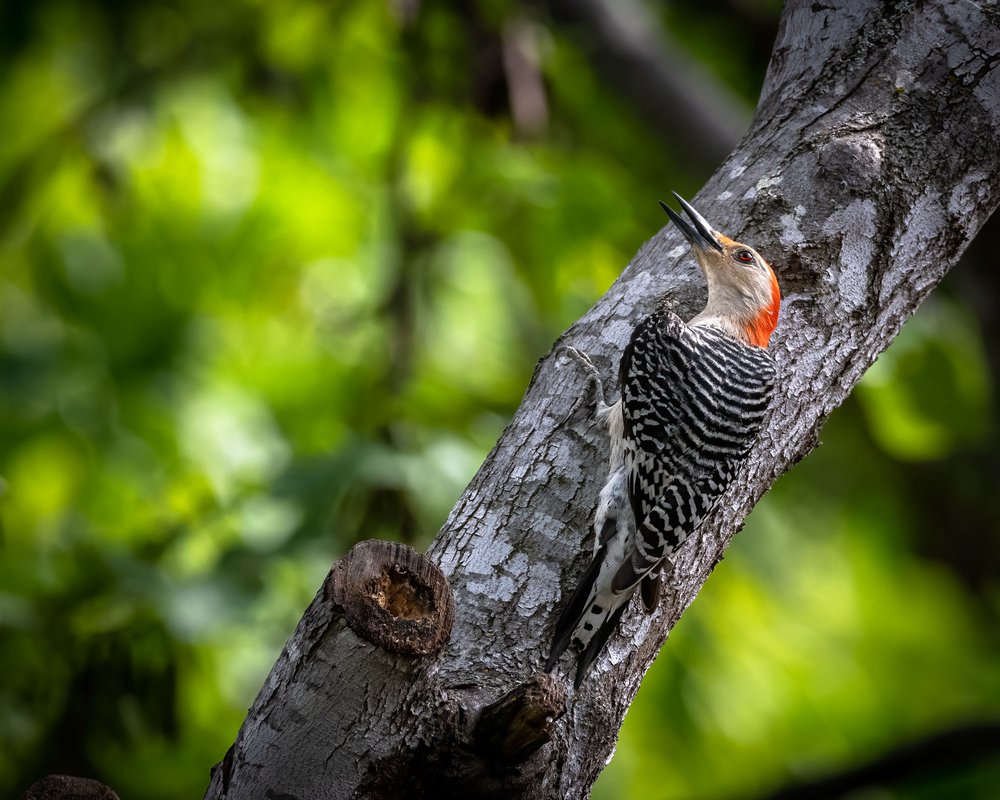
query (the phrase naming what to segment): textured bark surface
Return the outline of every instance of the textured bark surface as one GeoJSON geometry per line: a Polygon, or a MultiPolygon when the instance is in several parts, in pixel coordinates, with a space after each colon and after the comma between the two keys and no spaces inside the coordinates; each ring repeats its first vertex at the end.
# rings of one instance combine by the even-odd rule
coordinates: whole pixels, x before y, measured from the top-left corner
{"type": "MultiPolygon", "coordinates": [[[[759,106],[748,135],[701,191],[694,204],[723,232],[754,244],[774,265],[786,297],[773,347],[781,371],[776,395],[760,443],[719,509],[679,553],[657,613],[647,617],[634,605],[579,692],[570,694],[551,741],[518,766],[505,766],[477,755],[473,736],[480,711],[539,672],[557,614],[590,555],[590,520],[605,472],[606,442],[593,423],[583,375],[574,364],[552,353],[540,362],[519,411],[448,518],[427,554],[449,580],[456,610],[450,639],[435,657],[397,656],[357,637],[321,591],[280,656],[227,757],[213,773],[209,798],[489,797],[584,798],[611,754],[626,710],[668,632],[706,579],[749,510],[774,481],[815,446],[819,427],[950,267],[1000,200],[1000,30],[995,5],[966,2],[793,2],[786,7],[759,106]]],[[[693,314],[704,300],[703,282],[679,232],[667,227],[647,242],[604,298],[559,340],[590,352],[609,382],[634,323],[666,291],[682,316],[693,314]]],[[[572,664],[564,658],[557,676],[570,683],[572,664]]],[[[670,187],[650,187],[649,203],[668,194],[670,187]]]]}

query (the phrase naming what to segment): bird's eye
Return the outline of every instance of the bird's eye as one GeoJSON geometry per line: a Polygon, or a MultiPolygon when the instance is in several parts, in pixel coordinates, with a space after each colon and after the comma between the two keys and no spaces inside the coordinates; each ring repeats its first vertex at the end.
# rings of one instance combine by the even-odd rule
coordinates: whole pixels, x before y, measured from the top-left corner
{"type": "Polygon", "coordinates": [[[755,260],[753,254],[749,250],[743,249],[737,251],[734,255],[738,261],[744,264],[752,264],[755,260]]]}

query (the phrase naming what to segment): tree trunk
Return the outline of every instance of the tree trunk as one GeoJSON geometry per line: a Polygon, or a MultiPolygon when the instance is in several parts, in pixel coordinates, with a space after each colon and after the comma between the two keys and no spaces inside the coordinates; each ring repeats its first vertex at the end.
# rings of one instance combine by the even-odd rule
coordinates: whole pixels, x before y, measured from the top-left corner
{"type": "MultiPolygon", "coordinates": [[[[677,555],[657,612],[647,617],[634,602],[579,692],[569,689],[573,664],[564,657],[554,679],[539,674],[557,615],[591,554],[590,521],[606,471],[607,443],[593,421],[584,373],[555,349],[540,361],[520,408],[423,558],[398,546],[369,545],[349,556],[364,569],[335,568],[281,654],[226,758],[213,772],[209,799],[413,797],[584,798],[613,751],[619,727],[646,669],[757,500],[779,476],[816,446],[818,428],[962,252],[1000,200],[1000,25],[994,3],[791,0],[786,6],[756,115],[747,136],[700,192],[695,204],[718,229],[754,245],[773,263],[786,297],[773,347],[781,374],[768,420],[747,464],[716,512],[677,555]]],[[[679,232],[668,226],[646,243],[605,297],[558,341],[589,352],[610,384],[633,325],[665,291],[682,316],[693,314],[704,300],[703,281],[679,232]]],[[[650,187],[649,197],[624,199],[618,214],[667,194],[670,187],[650,187]]]]}

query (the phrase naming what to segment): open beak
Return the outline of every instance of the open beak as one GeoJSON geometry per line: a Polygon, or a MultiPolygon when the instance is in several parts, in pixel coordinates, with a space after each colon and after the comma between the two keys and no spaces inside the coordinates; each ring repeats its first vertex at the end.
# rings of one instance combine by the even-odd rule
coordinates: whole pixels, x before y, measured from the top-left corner
{"type": "Polygon", "coordinates": [[[704,250],[708,248],[713,248],[721,253],[724,249],[712,228],[704,218],[686,201],[675,192],[671,192],[691,219],[690,223],[660,200],[660,204],[663,209],[693,247],[704,250]]]}

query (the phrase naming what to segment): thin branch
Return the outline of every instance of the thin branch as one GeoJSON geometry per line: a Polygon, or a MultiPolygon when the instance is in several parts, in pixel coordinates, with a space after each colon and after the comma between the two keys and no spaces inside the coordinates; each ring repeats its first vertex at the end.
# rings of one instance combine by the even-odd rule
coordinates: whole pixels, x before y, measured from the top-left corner
{"type": "Polygon", "coordinates": [[[544,0],[543,4],[554,21],[582,30],[585,47],[605,81],[632,105],[663,137],[665,145],[683,152],[685,161],[702,173],[712,172],[734,148],[750,124],[750,114],[743,102],[696,62],[674,48],[658,21],[644,4],[635,0],[544,0]]]}
{"type": "Polygon", "coordinates": [[[891,786],[906,780],[913,780],[934,772],[986,758],[996,758],[1000,750],[1000,722],[970,725],[934,733],[922,739],[899,746],[869,761],[839,772],[808,781],[784,787],[762,796],[757,800],[835,800],[860,789],[891,786]]]}

